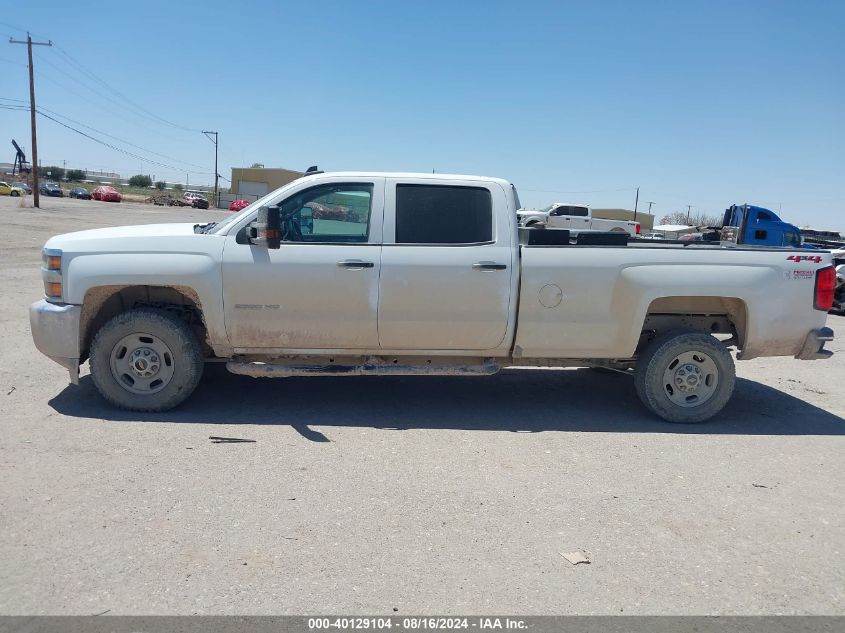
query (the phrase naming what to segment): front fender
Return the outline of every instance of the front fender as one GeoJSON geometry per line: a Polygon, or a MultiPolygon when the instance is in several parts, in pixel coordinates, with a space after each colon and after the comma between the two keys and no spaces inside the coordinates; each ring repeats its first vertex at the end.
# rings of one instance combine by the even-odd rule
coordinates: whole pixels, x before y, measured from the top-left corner
{"type": "Polygon", "coordinates": [[[89,291],[102,287],[153,286],[191,289],[196,296],[212,347],[227,347],[228,343],[223,320],[221,268],[219,260],[207,253],[107,253],[103,254],[83,254],[71,257],[67,263],[64,299],[66,303],[82,305],[89,291]]]}

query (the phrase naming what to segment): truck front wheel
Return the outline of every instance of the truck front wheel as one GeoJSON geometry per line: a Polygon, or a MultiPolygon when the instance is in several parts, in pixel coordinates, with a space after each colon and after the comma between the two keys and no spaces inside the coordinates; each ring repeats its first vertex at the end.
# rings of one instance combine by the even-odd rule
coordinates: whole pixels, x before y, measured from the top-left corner
{"type": "Polygon", "coordinates": [[[104,398],[115,406],[125,409],[148,412],[169,410],[185,400],[195,389],[201,377],[204,363],[199,342],[191,328],[177,317],[166,312],[147,308],[139,308],[117,315],[100,328],[93,340],[90,352],[91,373],[96,387],[104,398]]]}
{"type": "Polygon", "coordinates": [[[735,383],[735,369],[732,357],[722,343],[710,335],[690,330],[674,330],[658,337],[648,346],[638,360],[634,377],[637,394],[647,408],[665,420],[676,423],[696,423],[705,421],[721,411],[732,395],[735,383]]]}

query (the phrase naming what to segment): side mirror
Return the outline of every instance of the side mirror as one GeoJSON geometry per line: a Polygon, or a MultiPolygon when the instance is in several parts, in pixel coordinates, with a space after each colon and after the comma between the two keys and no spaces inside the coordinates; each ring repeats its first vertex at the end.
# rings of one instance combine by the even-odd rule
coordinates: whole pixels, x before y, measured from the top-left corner
{"type": "Polygon", "coordinates": [[[281,240],[281,227],[280,210],[278,206],[273,206],[269,207],[260,207],[257,219],[247,227],[247,233],[250,243],[258,245],[264,244],[268,249],[279,249],[281,240]]]}

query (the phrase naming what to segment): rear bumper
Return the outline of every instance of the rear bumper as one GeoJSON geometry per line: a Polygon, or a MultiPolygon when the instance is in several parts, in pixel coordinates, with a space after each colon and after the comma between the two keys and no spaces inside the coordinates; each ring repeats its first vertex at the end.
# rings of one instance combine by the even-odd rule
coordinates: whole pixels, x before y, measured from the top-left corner
{"type": "Polygon", "coordinates": [[[822,327],[822,328],[811,331],[807,336],[801,350],[794,358],[804,360],[824,359],[829,358],[833,355],[832,351],[824,349],[824,344],[833,340],[834,334],[832,329],[828,327],[822,327]]]}
{"type": "Polygon", "coordinates": [[[79,333],[81,310],[81,305],[55,304],[42,299],[32,304],[29,309],[30,323],[34,344],[39,351],[54,361],[68,369],[71,380],[74,384],[78,384],[80,354],[79,347],[79,333]]]}

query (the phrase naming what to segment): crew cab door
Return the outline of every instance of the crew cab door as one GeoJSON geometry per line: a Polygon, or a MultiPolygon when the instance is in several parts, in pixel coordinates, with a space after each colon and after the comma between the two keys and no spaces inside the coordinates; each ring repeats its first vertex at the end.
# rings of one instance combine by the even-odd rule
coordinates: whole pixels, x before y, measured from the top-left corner
{"type": "Polygon", "coordinates": [[[417,178],[387,178],[385,193],[385,218],[378,314],[379,339],[382,350],[493,350],[505,342],[509,321],[509,309],[515,276],[515,256],[516,209],[510,209],[504,188],[496,182],[417,178]]]}
{"type": "Polygon", "coordinates": [[[268,249],[264,246],[240,243],[236,230],[227,235],[223,259],[223,291],[225,323],[230,343],[236,350],[261,349],[297,350],[316,349],[378,349],[377,313],[383,209],[384,178],[346,178],[338,176],[321,178],[317,183],[303,185],[269,204],[279,204],[283,217],[291,216],[284,224],[280,249],[268,249]]]}

